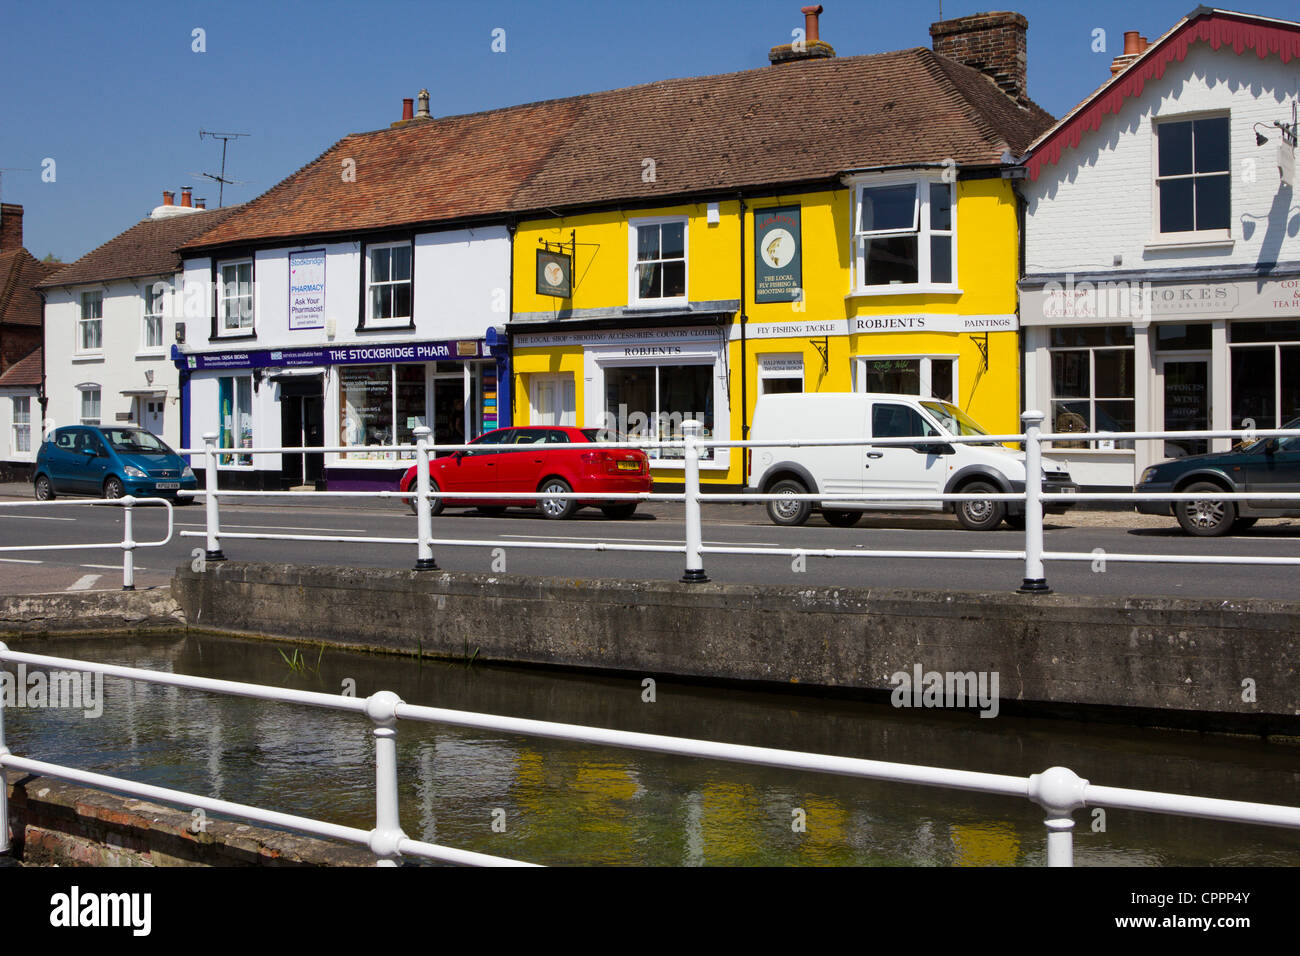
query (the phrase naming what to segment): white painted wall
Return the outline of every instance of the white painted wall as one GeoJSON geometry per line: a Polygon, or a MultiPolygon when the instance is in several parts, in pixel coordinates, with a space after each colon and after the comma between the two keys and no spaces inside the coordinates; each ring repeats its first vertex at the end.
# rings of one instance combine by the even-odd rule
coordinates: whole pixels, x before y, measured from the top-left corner
{"type": "Polygon", "coordinates": [[[44,347],[48,404],[46,411],[46,430],[80,422],[81,383],[98,383],[101,391],[101,425],[117,424],[117,413],[133,413],[133,400],[123,391],[152,388],[165,391],[165,409],[161,439],[174,446],[180,441],[180,406],[177,371],[169,356],[177,310],[169,306],[163,320],[163,348],[147,352],[143,346],[144,291],[157,281],[172,282],[172,276],[156,276],[102,283],[87,284],[47,290],[46,300],[44,347]],[[81,312],[81,292],[94,290],[103,293],[102,350],[90,354],[78,351],[78,322],[81,312]],[[146,371],[153,371],[152,385],[147,380],[146,371]]]}
{"type": "Polygon", "coordinates": [[[1272,55],[1261,61],[1250,49],[1238,57],[1226,46],[1214,51],[1202,43],[1193,45],[1183,63],[1171,62],[1162,78],[1149,80],[1140,96],[1126,100],[1120,114],[1105,116],[1098,131],[1084,133],[1077,148],[1065,148],[1057,165],[1044,167],[1037,181],[1026,179],[1020,185],[1028,203],[1026,227],[1026,273],[1091,272],[1157,268],[1250,265],[1260,261],[1300,261],[1300,231],[1287,232],[1287,221],[1300,213],[1296,190],[1281,190],[1276,160],[1279,131],[1271,129],[1267,145],[1255,145],[1254,123],[1291,122],[1291,104],[1300,94],[1300,70],[1272,55]],[[1231,199],[1231,249],[1153,249],[1150,244],[1169,240],[1156,238],[1156,158],[1153,119],[1224,110],[1230,111],[1231,199]],[[1122,265],[1114,265],[1114,256],[1122,256],[1122,265]]]}

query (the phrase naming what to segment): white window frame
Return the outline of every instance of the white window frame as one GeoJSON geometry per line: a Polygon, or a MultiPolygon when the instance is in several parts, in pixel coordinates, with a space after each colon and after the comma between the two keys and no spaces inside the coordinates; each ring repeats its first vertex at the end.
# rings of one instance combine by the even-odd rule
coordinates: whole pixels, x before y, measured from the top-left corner
{"type": "Polygon", "coordinates": [[[854,391],[867,393],[867,364],[878,361],[920,360],[919,383],[920,393],[915,397],[922,400],[950,401],[955,405],[959,405],[961,392],[960,387],[960,357],[956,354],[878,354],[854,356],[854,391]],[[932,360],[951,361],[953,367],[952,384],[953,394],[950,399],[937,398],[933,393],[932,360]]]}
{"type": "MultiPolygon", "coordinates": [[[[628,308],[657,309],[682,307],[689,303],[690,281],[689,216],[646,217],[628,220],[628,308]],[[639,292],[640,287],[637,252],[639,230],[646,227],[658,227],[667,224],[681,224],[683,228],[683,252],[682,259],[684,266],[683,292],[682,296],[642,298],[639,292]]],[[[678,261],[675,259],[667,260],[662,259],[650,261],[678,261]]]]}
{"type": "MultiPolygon", "coordinates": [[[[719,388],[718,358],[710,354],[694,353],[671,356],[638,356],[598,357],[594,363],[600,374],[599,389],[588,389],[588,396],[598,397],[597,422],[604,422],[607,409],[606,400],[606,375],[611,368],[652,367],[656,368],[655,389],[655,416],[662,416],[660,393],[661,386],[659,368],[666,367],[700,366],[709,368],[714,410],[714,429],[712,434],[706,434],[702,428],[700,437],[727,441],[730,436],[730,408],[724,389],[719,388]]],[[[702,470],[725,470],[729,465],[728,448],[701,449],[700,466],[702,470]]],[[[663,454],[662,450],[647,450],[652,468],[685,469],[684,459],[656,457],[663,454]]]]}
{"type": "Polygon", "coordinates": [[[404,240],[384,243],[367,244],[365,248],[364,264],[365,274],[365,329],[389,328],[411,328],[414,323],[414,292],[415,250],[412,242],[404,240]],[[409,250],[411,257],[410,276],[404,280],[388,280],[376,283],[372,275],[373,254],[383,249],[404,248],[409,250]],[[381,285],[395,286],[406,284],[410,290],[411,315],[377,318],[373,315],[373,304],[372,289],[381,285]]]}
{"type": "Polygon", "coordinates": [[[771,380],[797,380],[800,384],[800,391],[806,391],[806,377],[805,362],[803,353],[792,353],[779,352],[775,353],[758,353],[757,360],[759,387],[759,395],[765,394],[764,382],[771,380]],[[783,360],[800,363],[798,371],[782,369],[774,369],[765,367],[766,361],[783,360]]]}
{"type": "Polygon", "coordinates": [[[932,173],[914,173],[879,176],[857,177],[849,181],[853,188],[853,196],[850,238],[853,250],[854,272],[851,296],[869,296],[930,293],[959,294],[958,255],[958,201],[956,183],[945,181],[943,171],[936,170],[932,173]],[[917,236],[918,256],[918,282],[867,286],[865,282],[866,269],[865,250],[868,239],[912,235],[917,236]],[[865,231],[860,230],[863,194],[866,189],[893,187],[912,184],[915,189],[913,228],[865,231]],[[952,274],[949,282],[931,282],[931,238],[941,236],[950,236],[952,252],[952,274]],[[947,185],[950,197],[950,228],[946,230],[933,230],[930,223],[930,189],[931,185],[947,185]]]}
{"type": "MultiPolygon", "coordinates": [[[[1232,242],[1233,149],[1231,111],[1215,110],[1153,117],[1151,125],[1151,180],[1152,216],[1150,245],[1159,246],[1198,245],[1208,243],[1232,242]],[[1226,118],[1229,122],[1228,151],[1228,166],[1223,172],[1182,174],[1162,177],[1160,173],[1158,126],[1216,118],[1226,118]],[[1160,212],[1160,180],[1189,179],[1226,174],[1229,185],[1229,208],[1228,227],[1223,229],[1165,232],[1161,231],[1160,212]]],[[[1193,138],[1193,164],[1195,146],[1193,138]]]]}
{"type": "Polygon", "coordinates": [[[530,425],[577,426],[576,389],[575,375],[571,373],[539,374],[531,375],[529,383],[530,425]],[[555,388],[554,396],[560,415],[560,422],[541,421],[542,412],[540,398],[541,387],[549,384],[555,388]],[[571,405],[566,399],[572,399],[571,405]]]}
{"type": "Polygon", "coordinates": [[[11,396],[11,452],[15,457],[22,455],[30,457],[32,452],[31,435],[31,412],[32,396],[28,395],[18,396],[11,396]],[[24,443],[19,436],[25,436],[26,447],[22,447],[24,443]],[[20,413],[20,404],[26,407],[20,413]]]}
{"type": "Polygon", "coordinates": [[[75,346],[75,353],[80,356],[103,356],[103,313],[104,293],[98,290],[89,290],[80,294],[75,346]],[[85,346],[87,331],[93,326],[97,330],[98,346],[85,346]],[[97,303],[99,315],[87,318],[87,303],[97,303]]]}
{"type": "Polygon", "coordinates": [[[165,286],[167,283],[146,283],[142,297],[142,308],[140,350],[140,354],[164,354],[166,348],[164,319],[167,311],[168,292],[166,288],[157,294],[153,304],[158,311],[150,312],[151,299],[155,298],[156,286],[165,286]],[[156,346],[149,343],[150,324],[156,323],[158,333],[156,346]]]}
{"type": "Polygon", "coordinates": [[[250,257],[226,260],[217,262],[217,337],[247,337],[256,334],[256,288],[254,260],[250,257]],[[228,325],[228,302],[247,299],[249,304],[246,324],[243,316],[239,316],[239,324],[234,326],[228,325]],[[227,268],[236,268],[236,294],[227,295],[228,289],[224,274],[227,268]],[[248,290],[246,294],[239,290],[238,267],[247,265],[249,270],[248,290]]]}
{"type": "Polygon", "coordinates": [[[80,393],[78,405],[78,424],[99,426],[102,422],[103,414],[102,404],[103,390],[99,384],[89,383],[77,386],[80,393]],[[91,416],[87,415],[87,401],[91,394],[95,394],[95,410],[98,414],[91,416]]]}
{"type": "MultiPolygon", "coordinates": [[[[1131,397],[1115,396],[1097,396],[1096,391],[1096,364],[1095,353],[1102,351],[1128,351],[1137,359],[1137,343],[1128,345],[1048,346],[1047,351],[1047,418],[1048,431],[1058,431],[1055,407],[1058,402],[1087,402],[1089,411],[1089,421],[1087,431],[1098,432],[1097,403],[1128,401],[1133,403],[1134,415],[1134,431],[1139,429],[1137,398],[1138,393],[1137,368],[1134,364],[1134,393],[1131,397]],[[1088,352],[1088,392],[1086,396],[1060,396],[1056,394],[1054,370],[1052,366],[1052,355],[1067,352],[1088,352]]],[[[1135,447],[1122,448],[1118,446],[1119,441],[1135,445],[1135,439],[1121,437],[1131,433],[1115,431],[1115,438],[1083,441],[1084,448],[1070,447],[1080,443],[1067,440],[1051,443],[1052,447],[1070,451],[1083,450],[1114,452],[1130,455],[1135,453],[1135,447]]]]}

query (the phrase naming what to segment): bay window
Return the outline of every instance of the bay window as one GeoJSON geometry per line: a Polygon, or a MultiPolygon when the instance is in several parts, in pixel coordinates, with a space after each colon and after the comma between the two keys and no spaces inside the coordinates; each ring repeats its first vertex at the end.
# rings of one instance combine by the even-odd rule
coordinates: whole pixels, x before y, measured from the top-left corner
{"type": "Polygon", "coordinates": [[[901,182],[875,181],[859,183],[856,188],[856,210],[854,225],[856,292],[860,294],[880,294],[956,290],[955,217],[953,185],[947,182],[927,180],[901,182]]]}

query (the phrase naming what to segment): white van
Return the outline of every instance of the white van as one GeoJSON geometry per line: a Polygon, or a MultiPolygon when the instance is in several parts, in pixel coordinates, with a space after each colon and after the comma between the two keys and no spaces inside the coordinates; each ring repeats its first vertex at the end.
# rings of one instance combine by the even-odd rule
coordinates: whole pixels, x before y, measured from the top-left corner
{"type": "MultiPolygon", "coordinates": [[[[996,443],[948,443],[946,437],[990,434],[952,403],[906,395],[865,393],[796,393],[759,396],[749,437],[753,440],[863,439],[864,445],[759,447],[751,449],[747,489],[764,494],[1018,493],[1025,485],[1025,454],[996,443]],[[932,437],[931,442],[909,446],[868,444],[872,438],[932,437]]],[[[1024,528],[1023,506],[1018,502],[986,501],[944,502],[920,499],[891,501],[769,501],[766,506],[771,520],[778,525],[801,525],[816,507],[830,525],[846,528],[857,523],[865,511],[954,511],[965,529],[990,530],[1004,520],[1013,528],[1024,528]]],[[[1069,493],[1077,491],[1064,464],[1042,459],[1044,492],[1069,493]]],[[[1053,503],[1044,509],[1059,513],[1070,506],[1053,503]]]]}

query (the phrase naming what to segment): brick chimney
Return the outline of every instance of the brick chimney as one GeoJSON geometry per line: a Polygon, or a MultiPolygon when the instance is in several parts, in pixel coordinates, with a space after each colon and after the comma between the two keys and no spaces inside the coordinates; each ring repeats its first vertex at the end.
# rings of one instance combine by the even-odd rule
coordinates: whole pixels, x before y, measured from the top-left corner
{"type": "Polygon", "coordinates": [[[12,251],[23,248],[23,205],[5,203],[0,206],[0,253],[12,251]]]}
{"type": "Polygon", "coordinates": [[[1027,97],[1027,18],[1016,12],[986,12],[930,24],[932,46],[935,53],[984,72],[1009,96],[1019,100],[1027,97]]]}
{"type": "Polygon", "coordinates": [[[172,206],[174,203],[174,191],[164,190],[163,193],[163,206],[172,206]]]}
{"type": "Polygon", "coordinates": [[[192,206],[192,187],[186,187],[181,188],[181,201],[180,205],[187,208],[192,206]]]}
{"type": "Polygon", "coordinates": [[[827,43],[821,40],[819,34],[819,17],[823,10],[823,5],[803,6],[800,12],[805,16],[804,40],[770,48],[769,60],[772,65],[799,60],[822,58],[831,58],[836,56],[834,49],[827,43]]]}

